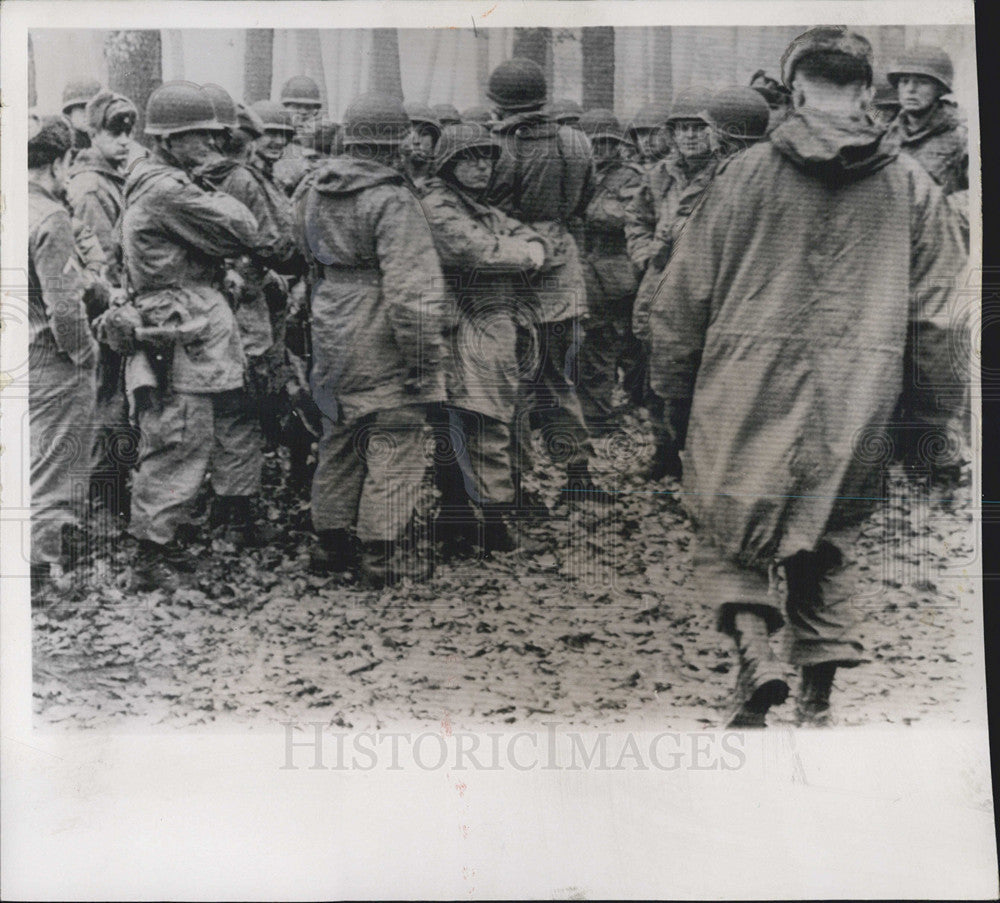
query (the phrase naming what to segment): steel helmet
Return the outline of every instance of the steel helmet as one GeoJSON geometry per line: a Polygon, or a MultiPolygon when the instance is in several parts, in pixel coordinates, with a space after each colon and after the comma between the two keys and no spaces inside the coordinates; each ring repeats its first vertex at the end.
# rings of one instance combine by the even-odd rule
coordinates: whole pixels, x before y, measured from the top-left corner
{"type": "Polygon", "coordinates": [[[785,85],[790,88],[796,67],[805,57],[820,52],[837,53],[861,62],[867,68],[869,85],[872,77],[874,56],[871,44],[866,38],[856,32],[848,30],[846,26],[817,26],[796,37],[785,50],[782,56],[782,79],[785,85]]]}
{"type": "Polygon", "coordinates": [[[315,81],[306,76],[298,75],[287,80],[281,90],[280,100],[282,104],[289,102],[317,107],[321,107],[322,103],[320,90],[315,81]]]}
{"type": "Polygon", "coordinates": [[[463,122],[472,122],[486,124],[493,122],[493,114],[491,110],[484,106],[472,106],[462,111],[461,115],[463,122]]]}
{"type": "Polygon", "coordinates": [[[102,86],[100,82],[92,78],[71,81],[65,87],[62,98],[62,111],[64,115],[73,107],[86,105],[88,101],[102,90],[102,86]]]}
{"type": "Polygon", "coordinates": [[[450,104],[443,103],[434,105],[431,109],[438,120],[441,126],[457,124],[461,122],[461,117],[456,107],[450,104]]]}
{"type": "Polygon", "coordinates": [[[622,126],[611,110],[600,108],[596,108],[584,112],[579,118],[579,127],[591,140],[604,139],[612,139],[621,142],[625,142],[622,126]]]}
{"type": "Polygon", "coordinates": [[[552,101],[547,107],[547,111],[553,120],[561,124],[573,124],[578,122],[583,112],[581,105],[571,99],[563,98],[552,101]]]}
{"type": "Polygon", "coordinates": [[[147,134],[165,137],[183,132],[209,130],[222,131],[224,127],[217,118],[211,95],[199,85],[185,81],[174,81],[163,84],[152,92],[147,103],[144,129],[147,134]]]}
{"type": "Polygon", "coordinates": [[[423,126],[428,127],[435,132],[435,138],[439,137],[442,129],[442,123],[439,119],[435,111],[428,105],[417,103],[404,103],[404,108],[410,121],[413,126],[423,126]]]}
{"type": "Polygon", "coordinates": [[[544,74],[540,66],[531,59],[516,57],[502,63],[494,69],[488,80],[487,97],[503,109],[514,111],[529,109],[544,104],[547,90],[544,74]]]}
{"type": "Polygon", "coordinates": [[[761,95],[770,106],[777,106],[787,103],[791,95],[790,91],[777,79],[767,74],[765,70],[761,69],[754,73],[750,81],[750,87],[761,95]]]}
{"type": "Polygon", "coordinates": [[[875,106],[882,107],[900,107],[897,89],[893,86],[885,75],[877,74],[874,80],[874,89],[872,102],[875,106]]]}
{"type": "Polygon", "coordinates": [[[344,115],[344,146],[367,145],[395,146],[401,144],[411,131],[411,122],[401,101],[395,97],[386,94],[369,93],[360,96],[351,102],[344,115]]]}
{"type": "Polygon", "coordinates": [[[712,94],[708,89],[700,87],[693,87],[681,91],[677,96],[666,119],[666,124],[671,125],[676,122],[687,120],[699,120],[708,125],[713,125],[706,115],[706,110],[712,99],[712,94]]]}
{"type": "Polygon", "coordinates": [[[952,60],[944,50],[935,46],[919,45],[911,48],[901,55],[895,64],[888,72],[888,79],[893,87],[897,87],[899,78],[905,74],[916,74],[931,78],[941,84],[949,94],[953,89],[954,70],[952,60]]]}
{"type": "Polygon", "coordinates": [[[433,168],[434,173],[439,173],[461,153],[474,149],[482,149],[488,151],[494,160],[499,156],[501,148],[494,139],[489,129],[478,123],[461,123],[444,127],[436,149],[433,168]]]}
{"type": "Polygon", "coordinates": [[[265,125],[257,111],[243,103],[237,103],[236,107],[237,123],[237,128],[247,133],[253,138],[263,137],[265,125]]]}
{"type": "Polygon", "coordinates": [[[732,86],[716,93],[711,99],[707,108],[707,114],[715,129],[725,137],[741,140],[759,140],[765,136],[769,124],[770,110],[768,104],[758,91],[751,87],[741,86],[732,86]]]}
{"type": "Polygon", "coordinates": [[[659,101],[654,101],[641,107],[633,117],[626,130],[627,134],[631,135],[638,131],[650,131],[662,128],[671,112],[669,106],[659,101]]]}
{"type": "Polygon", "coordinates": [[[203,88],[210,97],[218,120],[225,127],[233,129],[238,128],[238,120],[236,104],[227,91],[217,84],[204,84],[203,88]]]}
{"type": "Polygon", "coordinates": [[[288,110],[279,103],[267,100],[261,100],[252,105],[251,110],[257,114],[262,122],[264,132],[273,131],[281,132],[294,137],[295,129],[291,114],[288,110]]]}

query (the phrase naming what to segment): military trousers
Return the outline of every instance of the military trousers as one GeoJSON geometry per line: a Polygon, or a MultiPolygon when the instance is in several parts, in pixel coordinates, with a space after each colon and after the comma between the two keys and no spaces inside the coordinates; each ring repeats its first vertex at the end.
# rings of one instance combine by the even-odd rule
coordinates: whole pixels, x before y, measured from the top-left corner
{"type": "Polygon", "coordinates": [[[94,420],[96,403],[96,376],[93,366],[77,367],[63,354],[53,354],[49,359],[31,366],[29,391],[30,463],[32,562],[40,564],[58,562],[61,554],[61,534],[64,525],[77,523],[87,503],[93,457],[94,420]]]}
{"type": "Polygon", "coordinates": [[[694,571],[697,584],[706,595],[717,603],[718,630],[733,636],[735,615],[742,611],[755,612],[763,618],[770,634],[785,627],[785,657],[794,667],[829,663],[844,667],[864,663],[864,649],[858,634],[860,618],[857,573],[844,554],[856,538],[857,530],[846,529],[831,533],[819,542],[815,550],[803,551],[779,563],[770,574],[741,566],[723,557],[717,549],[701,539],[695,540],[694,571]],[[778,572],[784,577],[784,591],[779,597],[778,572]]]}
{"type": "Polygon", "coordinates": [[[172,540],[179,525],[188,522],[190,507],[209,473],[213,489],[218,496],[254,496],[260,492],[262,457],[260,429],[255,408],[244,388],[211,394],[177,393],[167,398],[161,406],[140,408],[137,418],[141,436],[138,468],[133,483],[130,531],[136,538],[163,544],[172,540]]]}
{"type": "Polygon", "coordinates": [[[428,441],[430,429],[424,405],[407,405],[396,408],[378,411],[347,424],[340,424],[324,418],[323,434],[318,443],[318,460],[311,491],[311,510],[314,529],[320,531],[354,528],[361,542],[394,541],[401,538],[411,520],[419,499],[420,488],[431,459],[428,441]]]}
{"type": "Polygon", "coordinates": [[[508,504],[514,501],[515,496],[510,453],[510,429],[507,423],[483,414],[448,405],[440,408],[433,421],[435,467],[436,481],[442,495],[441,501],[442,509],[457,509],[494,504],[508,504]]]}

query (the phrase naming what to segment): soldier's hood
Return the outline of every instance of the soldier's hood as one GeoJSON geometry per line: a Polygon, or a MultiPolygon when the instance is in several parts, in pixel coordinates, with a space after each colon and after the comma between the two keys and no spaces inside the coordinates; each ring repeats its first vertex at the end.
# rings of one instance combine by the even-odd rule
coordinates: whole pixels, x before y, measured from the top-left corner
{"type": "Polygon", "coordinates": [[[513,134],[517,137],[528,140],[548,140],[557,135],[561,127],[550,118],[548,114],[542,111],[533,111],[516,114],[504,119],[494,127],[493,132],[499,136],[513,134]]]}
{"type": "Polygon", "coordinates": [[[104,156],[93,146],[80,151],[74,159],[70,172],[70,176],[84,172],[96,172],[106,176],[121,184],[125,182],[125,174],[122,170],[112,167],[104,156]]]}
{"type": "Polygon", "coordinates": [[[770,135],[769,140],[786,158],[803,171],[818,178],[839,184],[849,183],[865,177],[881,169],[897,158],[899,151],[898,142],[886,140],[886,129],[862,115],[854,117],[832,114],[806,107],[793,111],[770,135]]]}
{"type": "Polygon", "coordinates": [[[342,195],[351,194],[383,184],[405,184],[404,176],[398,171],[379,162],[344,155],[332,158],[321,169],[317,170],[311,183],[311,187],[318,192],[330,195],[342,195]]]}
{"type": "Polygon", "coordinates": [[[900,112],[893,121],[891,130],[897,134],[903,144],[919,142],[932,136],[953,130],[961,126],[961,122],[957,110],[949,104],[939,102],[926,119],[911,130],[909,120],[900,112]]]}

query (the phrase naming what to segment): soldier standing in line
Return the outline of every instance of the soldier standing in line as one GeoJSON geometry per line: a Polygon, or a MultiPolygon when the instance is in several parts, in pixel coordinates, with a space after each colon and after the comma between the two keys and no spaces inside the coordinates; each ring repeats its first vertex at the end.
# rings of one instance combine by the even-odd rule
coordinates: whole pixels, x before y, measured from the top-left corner
{"type": "Polygon", "coordinates": [[[714,93],[706,109],[707,117],[711,122],[719,156],[727,158],[748,148],[766,137],[769,130],[770,111],[768,105],[754,89],[742,86],[733,86],[714,93]]]}
{"type": "Polygon", "coordinates": [[[92,78],[86,78],[69,82],[64,89],[62,99],[62,113],[69,121],[74,131],[74,155],[84,149],[90,147],[90,141],[86,111],[86,105],[91,98],[104,90],[100,82],[92,78]]]}
{"type": "Polygon", "coordinates": [[[901,390],[914,393],[913,423],[938,436],[957,413],[953,398],[934,387],[953,384],[955,330],[948,307],[965,254],[957,224],[938,185],[865,113],[871,97],[873,52],[867,39],[838,25],[812,28],[793,41],[782,58],[783,76],[793,95],[794,110],[763,142],[727,160],[682,232],[652,308],[652,383],[667,401],[666,421],[676,447],[684,449],[683,502],[696,525],[695,575],[718,605],[718,626],[735,644],[740,660],[729,727],[764,727],[768,708],[786,701],[790,688],[768,638],[786,622],[790,663],[801,670],[797,717],[803,726],[829,723],[831,689],[838,668],[859,666],[865,659],[851,598],[856,590],[847,556],[857,536],[854,528],[880,496],[882,469],[857,453],[858,444],[884,435],[901,390]],[[785,599],[777,598],[778,574],[784,571],[785,599]]]}
{"type": "Polygon", "coordinates": [[[210,95],[196,84],[174,81],[153,91],[146,109],[146,133],[155,137],[155,152],[134,167],[126,184],[122,231],[124,259],[132,300],[141,324],[134,331],[135,350],[126,366],[126,387],[143,439],[133,490],[130,530],[140,543],[133,571],[137,589],[176,588],[181,572],[196,569],[195,559],[177,543],[176,534],[210,469],[215,494],[230,499],[234,526],[251,532],[251,499],[260,492],[260,451],[253,409],[247,402],[244,380],[245,358],[235,317],[219,288],[223,282],[225,260],[257,253],[258,224],[246,206],[227,194],[203,190],[191,175],[218,154],[215,141],[222,131],[210,95]]]}
{"type": "MultiPolygon", "coordinates": [[[[629,256],[642,277],[633,308],[632,329],[637,338],[648,345],[650,338],[648,322],[650,304],[671,254],[676,233],[691,204],[711,181],[719,158],[713,147],[711,124],[706,112],[712,94],[701,89],[692,89],[680,94],[666,120],[675,153],[658,161],[647,169],[642,184],[627,207],[625,231],[629,256]]],[[[680,459],[664,426],[662,401],[656,393],[647,391],[645,399],[652,423],[655,444],[652,461],[643,475],[649,480],[659,480],[667,476],[680,477],[680,459]]]]}
{"type": "Polygon", "coordinates": [[[579,128],[580,119],[583,114],[583,110],[579,103],[570,99],[563,98],[552,101],[545,109],[549,116],[559,125],[565,125],[574,128],[579,128]]]}
{"type": "MultiPolygon", "coordinates": [[[[103,89],[89,101],[85,110],[92,145],[77,154],[70,172],[67,193],[75,217],[89,228],[101,245],[107,265],[106,275],[112,286],[121,290],[123,282],[119,225],[123,206],[125,166],[129,153],[132,129],[137,119],[137,110],[129,99],[103,89]]],[[[134,466],[140,436],[129,421],[123,381],[123,357],[102,342],[99,352],[97,398],[98,435],[92,490],[102,493],[107,510],[126,520],[130,509],[128,485],[130,469],[134,466]]],[[[92,319],[104,311],[91,311],[92,319]]]]}
{"type": "Polygon", "coordinates": [[[916,46],[904,53],[888,73],[888,79],[897,90],[900,112],[892,124],[890,131],[899,142],[903,151],[916,159],[942,188],[946,195],[968,189],[968,139],[966,127],[960,122],[955,106],[943,100],[944,95],[951,93],[954,74],[951,58],[941,48],[930,46],[916,46]]]}
{"type": "Polygon", "coordinates": [[[765,70],[758,70],[751,78],[750,87],[760,95],[767,103],[770,111],[769,118],[769,129],[773,129],[779,125],[791,110],[791,95],[788,89],[778,80],[766,74],[765,70]]]}
{"type": "MultiPolygon", "coordinates": [[[[468,123],[445,128],[438,144],[433,176],[423,186],[422,203],[455,307],[445,425],[448,435],[449,461],[438,465],[442,503],[435,530],[449,558],[474,552],[469,535],[477,527],[476,508],[482,520],[483,532],[479,546],[485,555],[515,550],[519,545],[507,524],[515,500],[510,443],[518,386],[516,287],[521,271],[538,271],[545,261],[545,242],[537,233],[483,201],[500,148],[484,126],[468,123]]],[[[523,538],[520,543],[522,552],[529,550],[523,538]]]]}
{"type": "Polygon", "coordinates": [[[290,114],[294,131],[293,139],[285,146],[281,159],[274,163],[274,177],[288,195],[292,194],[302,178],[318,164],[320,155],[315,146],[316,133],[322,122],[322,102],[320,89],[314,79],[300,75],[289,78],[281,89],[280,104],[290,114]]]}
{"type": "Polygon", "coordinates": [[[641,184],[642,170],[638,164],[623,161],[620,150],[626,143],[621,125],[610,110],[594,109],[582,114],[579,125],[593,147],[597,177],[596,190],[586,210],[582,254],[583,270],[587,286],[589,315],[580,360],[579,397],[588,425],[593,429],[606,427],[613,419],[612,393],[616,385],[619,365],[624,369],[624,390],[632,397],[641,389],[643,374],[641,346],[631,331],[632,307],[638,285],[634,269],[628,256],[624,228],[626,207],[641,184]]]}
{"type": "Polygon", "coordinates": [[[407,102],[404,106],[411,123],[411,131],[407,141],[402,148],[403,156],[406,172],[413,184],[419,188],[429,176],[434,164],[435,148],[441,134],[442,126],[433,109],[427,105],[407,102]]]}
{"type": "Polygon", "coordinates": [[[625,135],[629,146],[634,148],[635,160],[643,169],[648,169],[660,160],[671,154],[672,148],[666,130],[666,121],[670,113],[670,105],[659,102],[652,102],[642,106],[633,117],[627,126],[625,135]]]}
{"type": "Polygon", "coordinates": [[[870,114],[875,121],[886,126],[890,125],[900,111],[900,105],[897,91],[884,74],[876,74],[874,82],[873,96],[870,108],[870,114]]]}
{"type": "Polygon", "coordinates": [[[421,206],[402,172],[401,148],[412,127],[402,103],[386,95],[370,94],[355,99],[345,113],[344,151],[301,185],[294,198],[296,237],[312,268],[311,323],[313,347],[312,394],[323,416],[323,430],[312,488],[312,518],[318,541],[312,564],[317,571],[342,572],[358,567],[363,584],[377,588],[396,581],[406,567],[417,495],[427,469],[427,405],[444,401],[443,335],[448,323],[442,278],[431,234],[421,206]],[[360,563],[354,540],[361,543],[360,563]]]}
{"type": "Polygon", "coordinates": [[[88,475],[96,394],[97,344],[91,332],[83,299],[84,285],[74,264],[75,248],[69,212],[64,202],[64,189],[72,148],[72,129],[62,117],[31,118],[29,125],[28,158],[29,182],[29,268],[30,376],[29,405],[31,452],[32,541],[31,562],[32,592],[40,590],[52,574],[52,567],[70,565],[72,556],[66,548],[65,528],[76,524],[74,475],[88,475]]]}
{"type": "Polygon", "coordinates": [[[263,100],[253,104],[251,108],[260,118],[263,124],[263,136],[257,140],[251,160],[251,165],[258,169],[270,183],[287,195],[286,185],[279,177],[275,167],[282,159],[289,144],[296,134],[292,114],[280,104],[271,101],[263,100]]]}
{"type": "Polygon", "coordinates": [[[460,124],[462,120],[457,108],[453,104],[444,103],[434,105],[430,108],[432,112],[442,128],[447,125],[453,125],[460,124]]]}
{"type": "Polygon", "coordinates": [[[490,127],[494,124],[494,118],[491,110],[485,106],[476,105],[465,109],[461,112],[462,121],[468,123],[478,123],[490,127]]]}
{"type": "MultiPolygon", "coordinates": [[[[549,449],[566,448],[566,491],[588,501],[608,501],[610,497],[595,486],[588,467],[593,450],[574,384],[578,350],[583,336],[580,321],[586,314],[586,287],[576,243],[568,224],[583,216],[594,190],[595,172],[589,141],[580,131],[555,124],[543,110],[547,90],[543,70],[530,59],[514,58],[498,66],[490,76],[487,95],[496,105],[500,121],[493,130],[501,149],[486,200],[542,235],[549,252],[542,270],[525,274],[526,303],[538,321],[522,335],[522,345],[534,358],[533,372],[522,382],[523,414],[534,411],[555,437],[549,449]]],[[[516,482],[525,468],[530,434],[528,416],[519,415],[514,430],[516,482]]]]}

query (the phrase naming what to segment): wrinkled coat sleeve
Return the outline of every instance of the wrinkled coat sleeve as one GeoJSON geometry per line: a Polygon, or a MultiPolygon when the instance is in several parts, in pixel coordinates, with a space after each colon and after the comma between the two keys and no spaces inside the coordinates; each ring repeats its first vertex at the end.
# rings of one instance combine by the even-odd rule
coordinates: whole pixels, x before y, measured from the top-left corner
{"type": "Polygon", "coordinates": [[[75,218],[87,226],[96,237],[109,261],[114,259],[117,252],[115,235],[118,213],[116,206],[102,191],[91,173],[84,173],[68,180],[67,193],[75,218]]]}
{"type": "Polygon", "coordinates": [[[412,368],[432,369],[440,364],[442,357],[443,332],[449,324],[447,297],[437,255],[430,230],[419,202],[409,190],[395,190],[380,204],[374,229],[376,254],[382,277],[382,292],[387,304],[397,346],[412,368]]]}
{"type": "Polygon", "coordinates": [[[177,183],[168,190],[161,191],[158,200],[162,214],[162,224],[165,232],[206,255],[216,257],[236,257],[254,250],[257,242],[258,224],[250,210],[242,203],[229,195],[219,192],[206,192],[191,183],[177,183]]]}
{"type": "Polygon", "coordinates": [[[457,205],[437,193],[430,193],[422,202],[441,264],[446,267],[469,269],[477,267],[504,267],[528,269],[533,267],[528,247],[529,235],[540,241],[537,235],[524,227],[518,227],[519,234],[501,234],[494,232],[459,209],[457,205]]]}
{"type": "Polygon", "coordinates": [[[655,236],[657,223],[656,206],[648,176],[643,177],[640,185],[625,208],[625,233],[629,258],[640,271],[644,271],[655,250],[655,236]]]}
{"type": "Polygon", "coordinates": [[[248,170],[244,169],[240,171],[238,190],[233,192],[234,196],[246,205],[258,223],[257,247],[254,252],[263,265],[279,273],[292,274],[301,272],[303,268],[302,262],[291,233],[291,224],[280,220],[275,214],[265,189],[248,170]]]}
{"type": "Polygon", "coordinates": [[[610,179],[605,180],[602,190],[595,194],[587,210],[587,221],[588,225],[610,230],[623,228],[627,221],[627,208],[639,192],[642,182],[642,176],[633,170],[628,169],[623,172],[616,173],[616,178],[613,185],[610,179]]]}
{"type": "Polygon", "coordinates": [[[914,165],[910,171],[911,211],[911,325],[906,359],[910,363],[904,376],[904,392],[909,394],[909,414],[921,424],[942,426],[964,410],[969,376],[969,357],[971,349],[964,311],[954,306],[956,278],[966,264],[967,248],[962,232],[961,219],[947,201],[941,190],[923,170],[914,165]]]}
{"type": "Polygon", "coordinates": [[[726,192],[724,186],[714,186],[707,191],[687,222],[660,283],[652,297],[649,314],[649,330],[651,338],[650,373],[651,388],[667,402],[667,427],[678,446],[683,446],[687,418],[712,310],[714,282],[726,237],[726,192]]]}
{"type": "Polygon", "coordinates": [[[31,260],[41,287],[41,298],[57,347],[77,364],[83,364],[92,359],[96,352],[96,342],[92,336],[82,299],[85,285],[74,263],[75,245],[73,232],[69,215],[64,211],[57,211],[48,216],[34,233],[34,240],[30,249],[31,260]]]}

